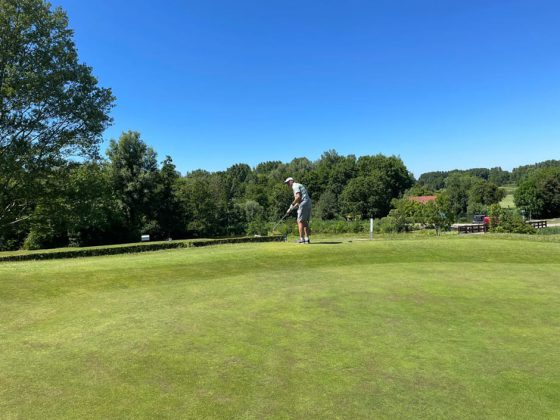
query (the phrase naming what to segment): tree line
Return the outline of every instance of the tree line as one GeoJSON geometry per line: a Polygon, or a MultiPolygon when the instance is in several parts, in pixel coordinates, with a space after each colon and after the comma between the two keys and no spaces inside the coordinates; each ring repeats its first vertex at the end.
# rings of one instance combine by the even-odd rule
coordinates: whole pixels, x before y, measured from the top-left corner
{"type": "Polygon", "coordinates": [[[554,168],[560,166],[560,160],[549,160],[529,165],[525,165],[515,168],[510,172],[499,167],[489,168],[474,168],[465,170],[437,171],[423,173],[418,179],[418,183],[434,191],[439,190],[445,187],[446,179],[453,175],[466,175],[487,180],[499,186],[503,186],[509,184],[517,184],[531,172],[538,169],[554,168]]]}
{"type": "Polygon", "coordinates": [[[71,160],[52,168],[41,180],[43,189],[29,201],[26,217],[15,223],[3,223],[0,237],[4,248],[22,247],[29,249],[70,245],[77,246],[136,241],[145,233],[156,239],[241,235],[248,234],[266,234],[269,222],[282,216],[292,199],[292,192],[282,183],[286,177],[292,176],[306,185],[311,196],[315,198],[314,217],[326,220],[341,218],[354,219],[385,216],[391,208],[391,200],[399,197],[414,184],[414,179],[399,157],[390,156],[340,156],[334,151],[325,152],[318,161],[312,162],[306,158],[297,158],[288,163],[277,161],[262,162],[253,168],[243,163],[235,164],[224,171],[210,172],[201,169],[190,172],[183,176],[177,171],[171,157],[167,157],[159,164],[156,152],[141,139],[140,133],[129,131],[109,143],[105,159],[98,158],[78,163],[71,160]]]}
{"type": "Polygon", "coordinates": [[[470,213],[485,212],[504,197],[501,185],[517,182],[516,205],[527,215],[537,217],[560,215],[560,161],[549,161],[517,168],[510,173],[499,168],[425,173],[417,182],[399,157],[379,155],[363,156],[341,156],[334,150],[327,151],[315,162],[301,156],[288,163],[277,161],[263,162],[253,167],[241,162],[217,173],[199,169],[181,176],[169,155],[159,162],[156,151],[143,141],[139,132],[130,131],[111,141],[104,157],[100,155],[101,134],[112,122],[110,113],[115,101],[111,89],[99,86],[91,68],[79,61],[65,12],[42,0],[0,0],[0,249],[37,248],[72,245],[78,246],[137,241],[141,234],[149,234],[153,239],[265,234],[270,223],[283,215],[292,193],[282,182],[288,175],[305,184],[314,201],[313,218],[324,221],[357,221],[372,217],[379,219],[384,229],[400,231],[411,225],[406,221],[413,212],[416,223],[441,229],[470,213]],[[437,200],[421,207],[407,196],[437,194],[437,200]]]}
{"type": "MultiPolygon", "coordinates": [[[[168,155],[159,163],[156,151],[145,143],[138,132],[129,131],[122,134],[118,140],[111,140],[104,159],[97,158],[79,162],[69,159],[43,173],[40,191],[32,189],[34,196],[29,202],[25,218],[15,223],[3,223],[0,238],[3,249],[25,248],[32,249],[65,246],[80,246],[139,241],[141,234],[149,234],[152,239],[186,238],[265,234],[269,231],[271,223],[283,215],[292,198],[292,193],[282,182],[289,175],[305,184],[314,201],[313,218],[322,221],[355,221],[376,218],[384,231],[407,231],[415,224],[443,230],[462,217],[476,213],[486,213],[505,196],[504,190],[486,178],[483,170],[451,171],[444,180],[443,187],[435,190],[416,180],[399,157],[380,155],[368,156],[340,155],[334,150],[325,151],[317,161],[297,157],[288,163],[277,161],[262,162],[253,168],[243,163],[236,164],[223,171],[211,172],[200,169],[181,175],[168,155]],[[422,204],[409,198],[424,195],[436,195],[435,201],[422,204]]],[[[560,214],[560,165],[553,167],[536,164],[520,182],[516,195],[516,202],[521,209],[528,203],[535,216],[552,216],[560,214]],[[550,194],[536,199],[531,195],[539,191],[550,194]]]]}
{"type": "Polygon", "coordinates": [[[475,168],[466,170],[440,171],[424,173],[418,178],[418,186],[420,190],[440,191],[449,190],[452,209],[456,216],[475,213],[487,213],[490,205],[499,202],[506,192],[498,188],[505,185],[516,186],[514,194],[514,204],[525,218],[550,218],[560,216],[560,160],[548,160],[542,162],[517,167],[510,172],[498,167],[489,169],[485,168],[475,168]]]}

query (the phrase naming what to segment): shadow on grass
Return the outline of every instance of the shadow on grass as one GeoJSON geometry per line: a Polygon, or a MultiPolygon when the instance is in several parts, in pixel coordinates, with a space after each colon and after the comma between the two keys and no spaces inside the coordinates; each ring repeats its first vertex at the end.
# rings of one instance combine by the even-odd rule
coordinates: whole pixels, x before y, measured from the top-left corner
{"type": "Polygon", "coordinates": [[[341,244],[344,242],[340,241],[327,241],[315,242],[315,240],[313,243],[312,241],[310,245],[319,245],[326,244],[330,245],[335,244],[341,244]]]}

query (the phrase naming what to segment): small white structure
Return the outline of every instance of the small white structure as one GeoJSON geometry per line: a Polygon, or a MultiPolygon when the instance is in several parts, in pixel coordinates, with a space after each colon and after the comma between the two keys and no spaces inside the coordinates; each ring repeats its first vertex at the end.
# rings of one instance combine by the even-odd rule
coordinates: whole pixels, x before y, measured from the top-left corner
{"type": "Polygon", "coordinates": [[[150,235],[141,235],[141,241],[143,242],[150,241],[150,235]]]}

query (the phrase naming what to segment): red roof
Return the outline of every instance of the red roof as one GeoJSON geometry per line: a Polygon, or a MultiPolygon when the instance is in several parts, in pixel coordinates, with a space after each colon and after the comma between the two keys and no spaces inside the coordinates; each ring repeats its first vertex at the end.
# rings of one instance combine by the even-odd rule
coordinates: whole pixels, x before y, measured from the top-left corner
{"type": "Polygon", "coordinates": [[[422,204],[424,204],[431,201],[435,201],[437,197],[433,195],[429,196],[413,196],[409,197],[410,200],[418,202],[422,204]]]}

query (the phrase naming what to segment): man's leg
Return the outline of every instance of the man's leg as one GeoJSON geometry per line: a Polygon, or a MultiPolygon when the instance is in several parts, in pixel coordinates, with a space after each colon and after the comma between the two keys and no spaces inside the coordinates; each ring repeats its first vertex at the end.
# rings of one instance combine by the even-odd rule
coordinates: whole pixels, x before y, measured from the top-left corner
{"type": "Polygon", "coordinates": [[[309,238],[311,233],[308,221],[305,221],[302,223],[303,225],[304,238],[306,242],[309,242],[309,238]]]}
{"type": "Polygon", "coordinates": [[[298,228],[300,239],[301,240],[303,240],[304,228],[304,222],[300,221],[298,221],[298,228]]]}
{"type": "Polygon", "coordinates": [[[302,230],[301,228],[300,232],[300,236],[305,243],[309,243],[309,237],[310,233],[309,222],[311,214],[311,206],[310,202],[305,202],[300,204],[298,211],[298,221],[301,221],[302,230]]]}

